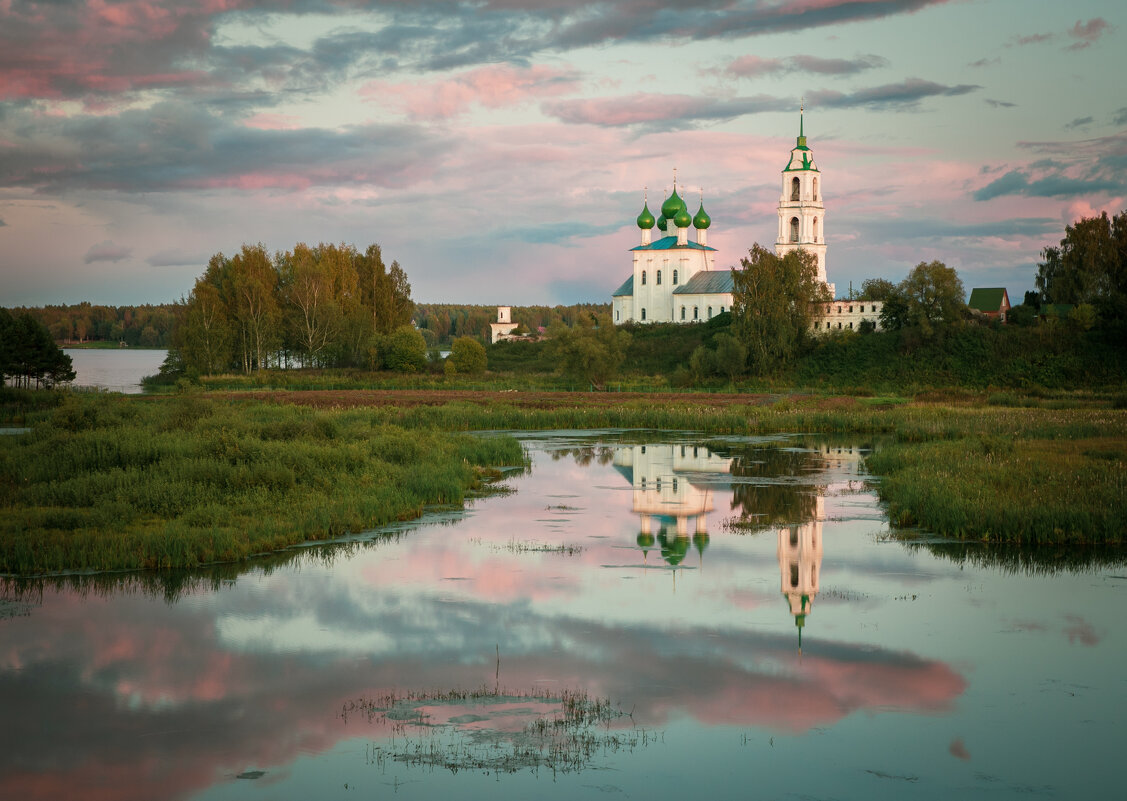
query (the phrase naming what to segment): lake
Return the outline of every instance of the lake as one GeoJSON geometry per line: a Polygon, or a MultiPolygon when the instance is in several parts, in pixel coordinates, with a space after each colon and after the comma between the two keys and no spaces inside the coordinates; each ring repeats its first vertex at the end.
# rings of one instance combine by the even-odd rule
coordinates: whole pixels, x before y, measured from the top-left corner
{"type": "Polygon", "coordinates": [[[77,577],[7,587],[0,605],[0,710],[0,797],[26,799],[76,797],[135,799],[338,798],[813,798],[820,799],[1081,797],[1115,792],[1127,699],[1124,560],[1100,554],[1058,561],[939,542],[896,542],[862,468],[867,442],[802,438],[726,438],[610,432],[522,434],[532,458],[531,470],[511,473],[501,494],[332,547],[305,548],[194,574],[77,577]]]}
{"type": "Polygon", "coordinates": [[[97,388],[126,393],[138,393],[142,391],[141,380],[144,376],[156,374],[167,355],[167,350],[147,349],[98,349],[70,348],[63,351],[71,357],[76,376],[74,386],[97,388]]]}

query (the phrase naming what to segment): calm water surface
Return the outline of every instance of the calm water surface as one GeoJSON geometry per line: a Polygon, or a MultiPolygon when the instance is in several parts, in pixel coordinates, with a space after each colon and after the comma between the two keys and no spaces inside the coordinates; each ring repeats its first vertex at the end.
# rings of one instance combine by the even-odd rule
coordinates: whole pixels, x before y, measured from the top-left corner
{"type": "Polygon", "coordinates": [[[610,433],[531,436],[532,470],[509,478],[512,494],[478,501],[468,510],[350,546],[292,552],[238,573],[236,566],[164,582],[74,581],[8,589],[0,610],[0,796],[7,798],[489,798],[1074,798],[1115,793],[1127,706],[1124,622],[1127,569],[1113,561],[1064,570],[1022,565],[1020,554],[961,560],[937,545],[911,547],[887,540],[888,522],[861,478],[862,443],[622,437],[610,433]],[[562,723],[561,692],[580,696],[562,723]]]}
{"type": "Polygon", "coordinates": [[[138,393],[142,391],[141,380],[144,376],[156,374],[167,354],[167,350],[127,349],[63,349],[71,358],[76,373],[75,386],[93,387],[126,393],[138,393]]]}

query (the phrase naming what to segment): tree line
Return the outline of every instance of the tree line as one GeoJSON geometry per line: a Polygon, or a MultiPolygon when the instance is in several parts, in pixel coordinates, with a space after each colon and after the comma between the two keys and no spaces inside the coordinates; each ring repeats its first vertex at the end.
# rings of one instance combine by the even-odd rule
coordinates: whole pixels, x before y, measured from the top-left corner
{"type": "MultiPolygon", "coordinates": [[[[496,321],[497,307],[477,304],[420,304],[416,305],[413,321],[431,346],[443,346],[452,343],[454,339],[467,336],[486,341],[490,339],[490,324],[496,321]]],[[[579,303],[568,306],[561,305],[551,306],[539,305],[511,307],[513,322],[518,324],[517,333],[534,333],[540,330],[563,326],[569,328],[585,325],[602,315],[609,315],[610,303],[579,303]]]]}
{"type": "Polygon", "coordinates": [[[183,370],[204,374],[234,371],[249,372],[270,367],[382,367],[388,355],[387,346],[399,328],[409,326],[414,307],[406,274],[397,262],[385,265],[379,245],[372,244],[363,253],[350,245],[319,244],[313,247],[300,243],[291,250],[270,256],[263,244],[245,245],[232,258],[216,253],[181,304],[171,343],[183,370]]]}
{"type": "Polygon", "coordinates": [[[15,315],[0,307],[0,385],[10,382],[16,387],[37,388],[72,381],[75,377],[71,358],[61,350],[42,321],[28,311],[19,312],[15,315]]]}
{"type": "Polygon", "coordinates": [[[19,307],[12,310],[16,314],[29,313],[45,325],[54,340],[64,345],[98,342],[124,343],[130,347],[165,348],[169,346],[176,315],[175,304],[108,306],[83,302],[78,304],[35,307],[19,307]]]}

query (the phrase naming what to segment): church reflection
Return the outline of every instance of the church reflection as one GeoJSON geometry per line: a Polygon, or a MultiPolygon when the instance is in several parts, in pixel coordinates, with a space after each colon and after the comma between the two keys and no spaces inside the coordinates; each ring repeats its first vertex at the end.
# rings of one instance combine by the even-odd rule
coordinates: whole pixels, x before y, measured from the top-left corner
{"type": "Polygon", "coordinates": [[[775,529],[781,593],[797,628],[800,652],[802,633],[818,592],[823,551],[824,493],[826,484],[850,480],[860,474],[861,448],[826,446],[789,449],[750,447],[721,456],[704,447],[684,444],[641,444],[617,447],[613,456],[614,467],[632,486],[632,511],[638,515],[639,524],[636,542],[647,565],[653,550],[675,573],[694,549],[700,567],[710,542],[709,516],[714,510],[714,487],[731,488],[731,508],[735,515],[725,524],[746,534],[775,529]]]}

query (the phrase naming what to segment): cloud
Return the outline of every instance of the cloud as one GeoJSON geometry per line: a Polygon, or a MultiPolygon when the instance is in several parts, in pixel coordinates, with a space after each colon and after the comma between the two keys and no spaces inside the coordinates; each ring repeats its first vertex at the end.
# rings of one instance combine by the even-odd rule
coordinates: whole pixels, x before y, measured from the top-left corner
{"type": "Polygon", "coordinates": [[[115,263],[131,257],[134,248],[124,246],[120,246],[109,240],[105,240],[90,247],[84,258],[84,263],[89,264],[97,262],[111,262],[115,263]]]}
{"type": "Polygon", "coordinates": [[[385,103],[390,101],[401,106],[412,119],[430,120],[451,118],[464,113],[475,105],[493,109],[518,105],[531,99],[575,92],[580,88],[579,73],[542,66],[523,67],[508,65],[492,65],[467,71],[450,79],[398,84],[382,81],[371,81],[358,91],[366,101],[385,103]]]}
{"type": "Polygon", "coordinates": [[[1064,129],[1074,129],[1088,126],[1092,123],[1094,118],[1091,116],[1086,116],[1084,117],[1076,118],[1064,125],[1064,129]]]}
{"type": "Polygon", "coordinates": [[[1043,43],[1051,40],[1055,38],[1054,34],[1050,33],[1043,33],[1016,37],[1012,42],[1020,46],[1043,43]]]}
{"type": "Polygon", "coordinates": [[[1112,121],[1114,125],[1127,125],[1127,107],[1122,107],[1114,113],[1112,121]]]}
{"type": "Polygon", "coordinates": [[[908,109],[916,107],[921,100],[931,97],[964,95],[979,90],[981,86],[964,84],[953,86],[948,86],[915,78],[910,78],[900,83],[890,84],[859,90],[850,94],[825,90],[815,92],[809,95],[810,104],[836,108],[865,107],[888,109],[908,109]]]}
{"type": "Polygon", "coordinates": [[[1049,174],[1038,178],[1029,170],[1014,169],[972,193],[972,197],[976,200],[983,201],[1007,195],[1018,195],[1030,197],[1065,197],[1098,193],[1121,191],[1124,186],[1123,179],[1115,180],[1104,177],[1075,177],[1062,173],[1049,174]]]}
{"type": "Polygon", "coordinates": [[[1001,58],[995,58],[990,59],[986,58],[983,58],[976,61],[969,63],[968,66],[976,68],[981,68],[996,65],[1001,63],[1001,58]]]}
{"type": "Polygon", "coordinates": [[[1072,50],[1084,49],[1095,43],[1103,34],[1111,29],[1109,23],[1102,18],[1096,17],[1083,24],[1078,20],[1073,27],[1067,34],[1075,40],[1067,49],[1072,50]]]}
{"type": "Polygon", "coordinates": [[[631,95],[584,100],[568,100],[545,103],[541,106],[545,114],[567,123],[606,126],[617,126],[647,124],[660,124],[665,127],[689,127],[700,122],[726,121],[748,114],[792,109],[794,101],[764,95],[723,99],[687,95],[636,93],[631,95]]]}
{"type": "Polygon", "coordinates": [[[186,253],[179,250],[171,249],[155,253],[146,259],[147,264],[156,267],[202,265],[207,263],[209,256],[201,253],[186,253]]]}
{"type": "Polygon", "coordinates": [[[95,117],[38,117],[24,109],[8,128],[19,136],[15,147],[0,149],[0,186],[59,191],[75,187],[129,191],[152,191],[230,187],[241,189],[277,188],[290,190],[327,185],[355,185],[404,186],[428,176],[450,148],[443,135],[410,125],[374,124],[331,130],[312,128],[293,130],[250,128],[240,124],[235,115],[222,115],[192,104],[167,101],[148,108],[95,117]]]}
{"type": "Polygon", "coordinates": [[[1016,103],[987,98],[983,101],[992,107],[999,108],[1009,108],[1016,107],[1016,103]]]}
{"type": "Polygon", "coordinates": [[[1,217],[0,219],[0,227],[5,227],[8,225],[7,224],[1,217]]]}
{"type": "Polygon", "coordinates": [[[851,75],[867,70],[887,66],[889,62],[883,57],[871,54],[858,56],[852,59],[829,59],[808,55],[797,55],[781,59],[762,58],[754,55],[748,55],[733,60],[722,70],[725,74],[736,77],[745,78],[793,73],[821,74],[834,76],[851,75]]]}
{"type": "Polygon", "coordinates": [[[1021,167],[1009,169],[1002,175],[972,193],[974,199],[984,201],[1007,195],[1050,198],[1066,198],[1109,194],[1121,197],[1127,190],[1127,131],[1112,136],[1076,141],[1058,141],[1018,142],[1016,147],[1044,156],[1021,167]]]}

